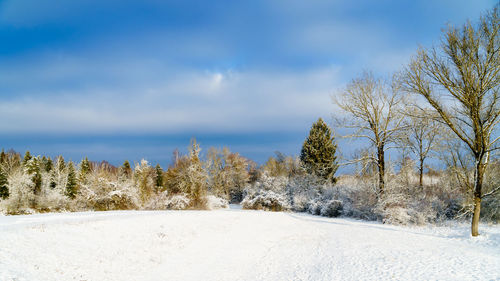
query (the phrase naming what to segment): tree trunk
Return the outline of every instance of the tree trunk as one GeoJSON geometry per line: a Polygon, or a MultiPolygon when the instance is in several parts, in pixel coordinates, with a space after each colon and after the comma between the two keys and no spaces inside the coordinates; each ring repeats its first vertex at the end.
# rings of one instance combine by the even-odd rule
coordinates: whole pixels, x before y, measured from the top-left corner
{"type": "Polygon", "coordinates": [[[419,187],[422,188],[423,186],[423,175],[424,163],[424,159],[422,158],[420,158],[419,173],[419,187]]]}
{"type": "Polygon", "coordinates": [[[471,232],[472,236],[478,236],[479,234],[478,228],[480,217],[481,202],[481,198],[476,196],[476,194],[474,194],[474,205],[472,222],[471,227],[471,232]]]}
{"type": "Polygon", "coordinates": [[[478,236],[479,234],[478,228],[480,217],[481,202],[482,192],[482,187],[483,179],[485,168],[482,159],[484,157],[478,156],[476,158],[476,162],[474,174],[474,199],[473,197],[474,203],[473,214],[471,226],[471,232],[472,236],[478,236]]]}
{"type": "Polygon", "coordinates": [[[385,184],[384,175],[385,177],[385,168],[384,149],[384,145],[382,142],[377,148],[378,163],[379,181],[379,192],[381,196],[384,192],[385,184]]]}

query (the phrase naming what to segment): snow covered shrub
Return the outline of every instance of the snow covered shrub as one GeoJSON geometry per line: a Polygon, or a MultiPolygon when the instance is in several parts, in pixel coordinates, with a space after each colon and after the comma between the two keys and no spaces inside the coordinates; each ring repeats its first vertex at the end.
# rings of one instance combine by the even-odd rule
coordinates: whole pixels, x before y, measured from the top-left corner
{"type": "Polygon", "coordinates": [[[304,212],[308,211],[311,200],[316,199],[321,196],[324,191],[330,187],[324,184],[324,180],[320,180],[316,177],[312,175],[297,175],[288,180],[288,184],[286,186],[286,193],[289,198],[292,210],[298,212],[304,212]]]}
{"type": "Polygon", "coordinates": [[[212,195],[208,195],[207,198],[207,208],[210,210],[228,208],[229,206],[228,201],[225,199],[212,195]]]}
{"type": "Polygon", "coordinates": [[[393,207],[382,209],[380,213],[381,214],[383,218],[383,222],[386,223],[398,225],[405,225],[409,224],[411,218],[406,208],[398,206],[393,206],[393,207]]]}
{"type": "Polygon", "coordinates": [[[141,163],[136,164],[134,171],[134,177],[136,186],[139,188],[139,192],[141,204],[145,205],[149,200],[153,193],[155,188],[155,184],[154,179],[155,171],[153,167],[149,164],[147,160],[143,159],[139,162],[141,163]]]}
{"type": "Polygon", "coordinates": [[[65,191],[63,187],[51,184],[52,182],[52,175],[49,173],[43,173],[42,178],[41,192],[37,198],[37,209],[42,212],[47,212],[64,211],[70,209],[70,199],[65,195],[65,191]]]}
{"type": "Polygon", "coordinates": [[[177,195],[168,196],[164,202],[165,209],[174,210],[182,210],[186,209],[190,206],[191,202],[191,200],[184,194],[175,194],[177,195]]]}
{"type": "Polygon", "coordinates": [[[289,180],[285,177],[281,176],[275,177],[269,175],[267,171],[266,171],[264,172],[263,172],[259,180],[254,183],[251,187],[251,189],[258,190],[266,190],[273,191],[279,193],[284,193],[286,190],[287,185],[289,180]]]}
{"type": "Polygon", "coordinates": [[[291,209],[296,212],[305,212],[308,210],[310,199],[311,201],[310,197],[305,194],[292,194],[291,199],[291,209]]]}
{"type": "Polygon", "coordinates": [[[0,208],[4,213],[9,214],[23,214],[34,213],[32,207],[36,199],[34,194],[32,185],[33,185],[32,179],[30,175],[25,174],[20,168],[9,175],[8,179],[9,187],[9,195],[8,199],[0,201],[0,208]]]}
{"type": "Polygon", "coordinates": [[[321,216],[332,217],[337,217],[341,215],[342,211],[342,202],[338,200],[334,200],[332,199],[322,204],[321,208],[320,213],[321,216]]]}
{"type": "Polygon", "coordinates": [[[338,200],[342,201],[343,209],[342,214],[345,216],[361,219],[370,220],[376,220],[378,216],[375,210],[377,206],[378,199],[377,198],[377,186],[375,185],[370,177],[356,176],[341,176],[339,179],[335,187],[338,193],[338,200]]]}
{"type": "Polygon", "coordinates": [[[139,209],[141,205],[140,197],[140,193],[137,187],[132,180],[120,180],[108,179],[105,173],[98,173],[100,172],[88,175],[87,184],[81,185],[79,192],[76,198],[76,205],[73,209],[82,210],[94,210],[98,211],[113,210],[118,210],[139,209]]]}
{"type": "Polygon", "coordinates": [[[144,209],[151,210],[181,210],[188,209],[190,205],[191,201],[186,194],[180,194],[170,195],[167,191],[161,192],[155,196],[152,196],[150,200],[144,207],[144,209]]]}
{"type": "Polygon", "coordinates": [[[328,187],[325,187],[323,194],[319,195],[308,201],[306,210],[311,214],[315,215],[319,215],[329,217],[337,217],[341,215],[343,207],[343,202],[333,198],[337,198],[332,186],[328,187]]]}
{"type": "Polygon", "coordinates": [[[275,192],[271,190],[258,190],[247,193],[245,197],[241,203],[243,209],[250,209],[272,211],[282,211],[289,210],[290,208],[289,202],[284,194],[275,192]]]}
{"type": "Polygon", "coordinates": [[[380,219],[385,223],[406,225],[407,224],[418,224],[435,223],[439,218],[439,214],[444,212],[447,207],[445,203],[436,191],[431,190],[427,190],[419,186],[418,183],[409,185],[405,184],[398,176],[394,176],[392,180],[387,182],[385,192],[381,195],[377,206],[376,211],[380,219]]]}
{"type": "Polygon", "coordinates": [[[166,191],[162,192],[159,192],[158,194],[151,196],[150,200],[143,206],[143,209],[150,210],[166,210],[167,208],[165,204],[165,203],[168,199],[169,195],[170,194],[166,191]]]}
{"type": "Polygon", "coordinates": [[[317,198],[310,201],[309,201],[307,210],[310,214],[317,215],[321,215],[321,211],[322,207],[323,204],[319,198],[317,198]]]}

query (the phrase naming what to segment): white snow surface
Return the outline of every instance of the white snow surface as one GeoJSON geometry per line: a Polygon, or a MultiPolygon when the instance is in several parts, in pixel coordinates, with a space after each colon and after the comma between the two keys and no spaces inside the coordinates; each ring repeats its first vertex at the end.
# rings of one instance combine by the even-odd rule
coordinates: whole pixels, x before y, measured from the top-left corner
{"type": "Polygon", "coordinates": [[[477,238],[470,237],[468,225],[461,224],[445,227],[401,227],[341,218],[326,218],[296,213],[241,210],[234,207],[229,209],[212,211],[119,211],[47,214],[20,216],[0,216],[0,280],[367,280],[500,280],[500,226],[481,226],[482,235],[477,238]]]}

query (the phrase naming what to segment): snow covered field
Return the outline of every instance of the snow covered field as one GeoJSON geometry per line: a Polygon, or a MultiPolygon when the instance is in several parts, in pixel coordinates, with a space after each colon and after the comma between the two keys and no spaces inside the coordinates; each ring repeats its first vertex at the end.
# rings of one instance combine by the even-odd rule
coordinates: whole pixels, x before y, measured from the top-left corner
{"type": "Polygon", "coordinates": [[[214,211],[127,211],[50,214],[23,216],[0,216],[0,280],[500,280],[500,227],[481,226],[482,236],[475,239],[469,237],[468,224],[451,227],[425,227],[413,228],[392,226],[346,219],[317,217],[304,214],[251,211],[229,209],[214,211]]]}

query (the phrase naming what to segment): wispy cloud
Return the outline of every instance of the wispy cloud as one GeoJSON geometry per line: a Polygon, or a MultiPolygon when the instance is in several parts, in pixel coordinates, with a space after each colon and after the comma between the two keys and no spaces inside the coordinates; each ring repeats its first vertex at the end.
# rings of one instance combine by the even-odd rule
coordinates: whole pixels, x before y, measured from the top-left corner
{"type": "Polygon", "coordinates": [[[62,65],[52,62],[48,68],[39,67],[39,71],[31,70],[31,79],[46,87],[34,87],[30,84],[23,86],[18,84],[18,95],[12,96],[0,105],[0,118],[7,121],[0,124],[0,129],[4,131],[75,132],[83,130],[91,132],[121,131],[130,132],[153,132],[206,131],[223,132],[229,130],[234,132],[284,130],[299,130],[317,117],[327,115],[330,109],[329,94],[340,84],[336,78],[340,69],[334,66],[320,69],[297,71],[254,70],[242,71],[230,70],[220,71],[184,69],[180,71],[163,66],[147,65],[136,63],[135,67],[112,71],[113,75],[119,75],[110,80],[109,86],[105,81],[94,81],[90,85],[80,84],[77,79],[83,72],[96,77],[109,75],[109,65],[91,64],[69,65],[66,59],[62,65]],[[75,81],[75,84],[50,93],[51,84],[57,84],[57,80],[75,81]],[[165,74],[147,77],[149,73],[161,72],[165,74]],[[144,75],[144,79],[136,78],[144,75]]]}

